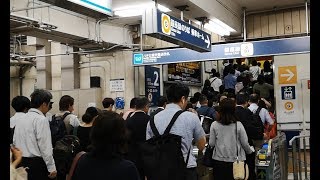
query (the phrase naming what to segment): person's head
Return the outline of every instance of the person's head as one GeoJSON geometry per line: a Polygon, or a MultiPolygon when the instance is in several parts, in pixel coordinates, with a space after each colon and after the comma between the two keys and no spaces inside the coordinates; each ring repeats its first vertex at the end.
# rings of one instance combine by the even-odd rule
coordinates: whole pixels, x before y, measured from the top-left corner
{"type": "Polygon", "coordinates": [[[260,61],[259,63],[258,61],[257,64],[260,68],[261,64],[260,61]]]}
{"type": "Polygon", "coordinates": [[[239,93],[239,94],[236,95],[236,104],[239,105],[247,106],[248,102],[248,97],[244,94],[239,93]]]}
{"type": "Polygon", "coordinates": [[[249,97],[249,103],[253,103],[258,104],[258,102],[260,98],[258,94],[251,94],[249,97]]]}
{"type": "Polygon", "coordinates": [[[49,110],[50,102],[52,98],[52,94],[47,90],[41,89],[37,89],[30,95],[31,99],[30,104],[30,108],[35,108],[39,110],[44,114],[46,114],[49,110]]]}
{"type": "Polygon", "coordinates": [[[88,107],[82,117],[82,121],[87,124],[91,123],[99,114],[97,109],[94,107],[88,107]]]}
{"type": "Polygon", "coordinates": [[[109,97],[105,98],[104,99],[102,102],[102,104],[104,108],[108,108],[108,109],[112,110],[112,108],[115,102],[114,101],[112,98],[107,98],[109,97]]]}
{"type": "Polygon", "coordinates": [[[257,80],[259,84],[263,84],[265,81],[265,77],[264,76],[260,74],[259,76],[258,74],[257,80]]]}
{"type": "Polygon", "coordinates": [[[265,62],[264,60],[263,68],[264,72],[271,72],[272,70],[271,69],[271,65],[269,61],[267,59],[265,62]]]}
{"type": "Polygon", "coordinates": [[[200,92],[196,92],[196,94],[195,92],[193,97],[194,97],[198,102],[201,95],[201,93],[200,92]]]}
{"type": "Polygon", "coordinates": [[[212,75],[213,75],[217,72],[216,69],[212,68],[211,71],[212,75]]]}
{"type": "Polygon", "coordinates": [[[229,69],[229,74],[235,75],[233,74],[235,74],[235,70],[236,69],[233,68],[229,69]]]}
{"type": "Polygon", "coordinates": [[[67,111],[72,112],[74,109],[73,104],[74,106],[74,98],[68,95],[65,95],[61,97],[59,103],[59,110],[62,111],[67,111]]]}
{"type": "Polygon", "coordinates": [[[160,107],[161,107],[165,108],[168,101],[166,97],[164,96],[160,96],[157,102],[157,106],[160,107]]]}
{"type": "Polygon", "coordinates": [[[131,99],[130,103],[130,107],[131,109],[135,109],[136,103],[136,99],[138,98],[135,97],[131,99]]]}
{"type": "Polygon", "coordinates": [[[201,95],[199,98],[199,103],[202,105],[208,105],[208,100],[206,96],[205,95],[201,95]]]}
{"type": "Polygon", "coordinates": [[[220,112],[219,110],[220,115],[220,119],[219,122],[224,125],[228,125],[229,124],[234,123],[238,120],[235,114],[235,101],[229,98],[226,98],[221,101],[219,105],[220,107],[220,112]]]}
{"type": "Polygon", "coordinates": [[[253,59],[251,63],[252,65],[253,66],[257,66],[257,62],[254,58],[254,61],[253,59]]]}
{"type": "Polygon", "coordinates": [[[242,63],[242,59],[236,59],[236,63],[239,65],[243,64],[242,63]]]}
{"type": "Polygon", "coordinates": [[[235,101],[236,99],[236,95],[233,93],[228,93],[227,96],[227,98],[229,98],[235,101]]]}
{"type": "Polygon", "coordinates": [[[26,113],[30,108],[30,101],[27,97],[23,96],[17,96],[13,98],[11,104],[12,108],[17,112],[22,112],[26,113]]]}
{"type": "Polygon", "coordinates": [[[188,102],[186,107],[185,110],[188,110],[190,108],[194,108],[192,103],[190,102],[188,102]]]}
{"type": "Polygon", "coordinates": [[[197,103],[197,100],[193,97],[191,97],[190,100],[191,104],[195,107],[197,103]]]}
{"type": "Polygon", "coordinates": [[[188,100],[188,96],[190,92],[190,90],[188,86],[184,84],[180,83],[175,83],[171,85],[170,85],[168,89],[166,90],[167,100],[168,98],[168,103],[173,103],[177,104],[182,108],[180,109],[185,109],[188,100]]]}
{"type": "Polygon", "coordinates": [[[93,156],[97,158],[111,158],[115,156],[119,156],[120,154],[124,153],[126,145],[128,138],[128,133],[123,119],[120,115],[115,112],[107,111],[98,115],[98,117],[94,120],[90,134],[91,145],[93,156]]]}
{"type": "Polygon", "coordinates": [[[233,64],[233,69],[238,70],[238,64],[233,64]]]}
{"type": "Polygon", "coordinates": [[[209,79],[206,79],[204,83],[204,86],[202,87],[210,87],[211,85],[211,83],[209,79]]]}
{"type": "Polygon", "coordinates": [[[219,103],[223,100],[227,98],[227,95],[221,94],[223,95],[220,95],[219,99],[219,103]]]}
{"type": "Polygon", "coordinates": [[[139,98],[137,98],[136,103],[136,110],[141,110],[145,112],[146,113],[148,113],[149,109],[149,105],[150,103],[148,99],[149,98],[143,97],[139,98]]]}

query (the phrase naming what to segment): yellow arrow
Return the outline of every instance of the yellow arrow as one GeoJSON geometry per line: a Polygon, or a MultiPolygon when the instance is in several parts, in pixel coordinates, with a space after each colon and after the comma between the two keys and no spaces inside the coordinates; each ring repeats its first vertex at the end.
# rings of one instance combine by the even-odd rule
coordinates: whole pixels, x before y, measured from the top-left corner
{"type": "Polygon", "coordinates": [[[263,170],[261,170],[258,174],[258,178],[260,175],[263,180],[265,176],[265,171],[263,170]]]}

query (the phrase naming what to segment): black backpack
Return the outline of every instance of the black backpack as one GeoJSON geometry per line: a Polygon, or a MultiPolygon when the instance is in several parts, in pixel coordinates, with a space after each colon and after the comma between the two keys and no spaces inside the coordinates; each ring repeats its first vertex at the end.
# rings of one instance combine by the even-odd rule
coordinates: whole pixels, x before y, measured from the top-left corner
{"type": "Polygon", "coordinates": [[[50,124],[50,128],[51,132],[52,144],[54,148],[56,142],[64,137],[64,136],[68,134],[66,128],[64,121],[65,117],[72,113],[69,112],[66,112],[63,116],[59,116],[53,115],[50,124]]]}
{"type": "Polygon", "coordinates": [[[260,112],[262,108],[260,106],[254,113],[253,111],[253,116],[252,123],[250,123],[250,129],[252,130],[251,137],[254,140],[261,140],[263,139],[264,127],[263,123],[260,116],[259,115],[260,112]]]}
{"type": "Polygon", "coordinates": [[[81,151],[80,141],[78,137],[73,135],[65,135],[63,138],[57,141],[53,149],[53,155],[55,162],[56,167],[58,174],[58,176],[64,179],[66,175],[69,171],[71,167],[73,160],[73,159],[77,153],[81,151]]]}
{"type": "Polygon", "coordinates": [[[178,117],[183,111],[181,110],[174,114],[172,119],[162,135],[160,135],[154,123],[154,117],[152,117],[150,121],[150,125],[151,129],[155,136],[149,139],[144,143],[143,142],[140,146],[142,157],[142,162],[144,171],[148,179],[155,180],[185,180],[185,173],[190,152],[190,147],[188,154],[186,162],[185,163],[181,148],[181,141],[182,137],[178,135],[172,134],[171,135],[170,131],[173,125],[178,117]]]}

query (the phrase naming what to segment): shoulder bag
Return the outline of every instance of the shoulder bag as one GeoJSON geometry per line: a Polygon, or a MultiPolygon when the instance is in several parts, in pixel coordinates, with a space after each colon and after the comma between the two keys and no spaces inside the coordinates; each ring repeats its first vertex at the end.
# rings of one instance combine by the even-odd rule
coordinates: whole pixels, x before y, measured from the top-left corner
{"type": "Polygon", "coordinates": [[[72,164],[66,179],[68,180],[72,180],[72,177],[76,166],[78,162],[78,161],[82,155],[86,153],[87,152],[82,151],[78,153],[73,160],[72,164]]]}
{"type": "Polygon", "coordinates": [[[237,140],[238,142],[237,135],[237,121],[236,124],[235,128],[236,138],[236,152],[237,150],[236,160],[233,164],[233,176],[235,180],[247,180],[249,176],[249,173],[248,166],[244,161],[240,161],[238,157],[238,153],[237,140]]]}

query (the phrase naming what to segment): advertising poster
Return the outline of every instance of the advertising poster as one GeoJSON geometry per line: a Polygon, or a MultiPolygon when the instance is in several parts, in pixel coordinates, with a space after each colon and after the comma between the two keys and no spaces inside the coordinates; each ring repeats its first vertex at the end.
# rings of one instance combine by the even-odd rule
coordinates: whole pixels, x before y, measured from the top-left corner
{"type": "Polygon", "coordinates": [[[147,66],[145,66],[145,94],[147,98],[148,98],[150,103],[150,107],[157,106],[157,101],[160,96],[160,69],[155,67],[147,66]]]}
{"type": "Polygon", "coordinates": [[[192,62],[188,63],[184,63],[168,64],[168,81],[175,82],[180,82],[188,84],[201,84],[201,63],[199,62],[192,62]]]}

